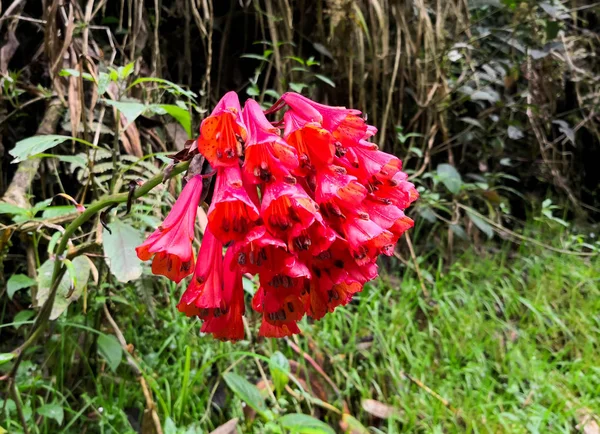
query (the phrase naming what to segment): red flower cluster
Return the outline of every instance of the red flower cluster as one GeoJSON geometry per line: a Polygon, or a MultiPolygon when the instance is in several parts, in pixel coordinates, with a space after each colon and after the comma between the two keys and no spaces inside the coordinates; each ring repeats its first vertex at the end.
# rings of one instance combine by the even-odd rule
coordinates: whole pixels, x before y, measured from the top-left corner
{"type": "MultiPolygon", "coordinates": [[[[283,117],[284,134],[268,120],[256,101],[248,100],[242,111],[236,93],[228,92],[210,115],[202,122],[197,147],[216,171],[216,184],[208,214],[208,222],[191,282],[177,307],[188,316],[197,316],[204,320],[202,330],[222,339],[242,339],[244,335],[242,317],[245,311],[242,277],[243,272],[259,276],[260,286],[252,301],[252,308],[263,316],[259,334],[268,337],[282,337],[301,332],[296,324],[305,314],[318,320],[339,305],[346,305],[366,282],[377,277],[376,260],[379,254],[391,255],[399,238],[414,222],[402,212],[419,196],[401,169],[401,160],[380,150],[368,140],[377,132],[375,128],[366,124],[359,111],[319,104],[296,93],[286,93],[268,112],[288,107],[283,117]]],[[[137,250],[139,258],[146,261],[154,255],[152,270],[177,282],[193,272],[194,260],[192,249],[195,217],[202,191],[202,179],[198,175],[188,182],[166,220],[137,250]]]]}

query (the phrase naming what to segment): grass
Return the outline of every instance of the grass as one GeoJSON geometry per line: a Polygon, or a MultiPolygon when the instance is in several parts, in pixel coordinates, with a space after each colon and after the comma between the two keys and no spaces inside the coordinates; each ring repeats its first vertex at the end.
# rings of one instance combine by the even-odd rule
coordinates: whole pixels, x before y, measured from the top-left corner
{"type": "MultiPolygon", "coordinates": [[[[233,417],[239,417],[241,432],[284,432],[278,424],[257,416],[223,382],[223,372],[235,372],[256,385],[275,378],[266,359],[279,350],[290,360],[294,381],[288,383],[289,389],[264,394],[267,408],[277,413],[311,413],[339,431],[340,413],[344,409],[372,432],[573,432],[586,415],[600,416],[600,261],[523,248],[511,252],[507,249],[497,254],[482,254],[470,249],[447,270],[440,266],[424,270],[434,283],[428,283],[430,298],[424,299],[420,285],[413,272],[404,268],[401,280],[392,274],[367,287],[356,301],[315,323],[303,323],[303,335],[288,342],[268,340],[224,344],[198,334],[199,324],[183,317],[175,310],[176,298],[165,295],[180,291],[176,287],[163,288],[164,281],[146,277],[140,284],[125,286],[111,297],[111,311],[142,368],[166,433],[207,433],[233,417]],[[378,400],[392,416],[381,420],[362,408],[363,399],[378,400]],[[325,371],[335,388],[315,369],[311,360],[325,371]]],[[[56,323],[49,340],[28,356],[19,373],[18,388],[32,432],[119,432],[137,432],[151,420],[143,415],[146,402],[139,383],[125,360],[113,372],[103,359],[95,356],[95,325],[103,324],[100,306],[105,300],[96,295],[89,303],[87,315],[81,313],[81,303],[56,323]],[[65,415],[61,426],[45,415],[44,403],[62,407],[65,415]]],[[[0,419],[0,425],[12,433],[20,431],[14,403],[8,402],[0,419]]],[[[101,325],[102,332],[112,334],[111,328],[101,325]]],[[[250,316],[251,328],[256,317],[250,316]]]]}

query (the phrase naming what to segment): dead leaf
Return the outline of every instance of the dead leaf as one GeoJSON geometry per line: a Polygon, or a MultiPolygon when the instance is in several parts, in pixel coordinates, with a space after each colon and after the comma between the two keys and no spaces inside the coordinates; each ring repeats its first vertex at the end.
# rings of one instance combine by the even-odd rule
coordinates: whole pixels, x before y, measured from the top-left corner
{"type": "Polygon", "coordinates": [[[218,427],[209,434],[236,434],[237,432],[238,418],[235,418],[230,420],[224,424],[218,427]]]}
{"type": "MultiPolygon", "coordinates": [[[[78,137],[78,131],[81,120],[82,111],[80,95],[80,88],[79,77],[71,76],[68,79],[68,105],[70,114],[71,130],[74,137],[78,137]]],[[[75,62],[76,57],[74,52],[71,48],[71,67],[74,69],[78,68],[75,62]]]]}
{"type": "Polygon", "coordinates": [[[589,408],[584,407],[577,410],[576,414],[576,418],[578,422],[576,428],[581,432],[585,434],[600,434],[600,425],[598,424],[597,417],[592,412],[589,408]]]}
{"type": "Polygon", "coordinates": [[[0,50],[0,74],[5,76],[8,72],[8,64],[16,51],[20,44],[13,31],[9,31],[7,35],[7,41],[0,50]]]}
{"type": "Polygon", "coordinates": [[[142,152],[140,135],[138,130],[134,123],[128,125],[127,118],[120,112],[121,128],[125,128],[127,125],[127,129],[121,134],[121,140],[123,144],[125,151],[130,155],[134,155],[138,157],[143,157],[143,152],[142,152]]]}
{"type": "Polygon", "coordinates": [[[387,419],[394,416],[398,417],[400,414],[400,410],[376,400],[370,399],[364,399],[361,404],[364,411],[378,418],[383,419],[387,419]]]}

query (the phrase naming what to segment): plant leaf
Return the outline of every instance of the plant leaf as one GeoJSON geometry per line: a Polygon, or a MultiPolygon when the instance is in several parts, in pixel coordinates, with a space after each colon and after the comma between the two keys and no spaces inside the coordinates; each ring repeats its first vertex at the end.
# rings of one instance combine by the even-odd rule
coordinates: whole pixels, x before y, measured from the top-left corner
{"type": "Polygon", "coordinates": [[[16,354],[12,353],[0,353],[0,365],[2,365],[10,361],[16,357],[16,354]]]}
{"type": "MultiPolygon", "coordinates": [[[[77,257],[72,260],[74,277],[75,283],[69,273],[65,273],[60,281],[50,316],[51,321],[58,318],[67,308],[71,303],[79,298],[88,282],[90,270],[90,266],[88,260],[84,257],[77,257]]],[[[37,306],[42,306],[48,298],[52,281],[52,276],[54,268],[54,259],[49,259],[38,269],[36,302],[37,306]]]]}
{"type": "Polygon", "coordinates": [[[115,336],[105,334],[101,334],[98,338],[97,345],[98,343],[98,351],[101,356],[105,359],[111,370],[111,371],[116,372],[117,369],[121,362],[123,354],[123,350],[119,342],[115,336]]]}
{"type": "Polygon", "coordinates": [[[13,149],[9,151],[9,154],[14,157],[13,163],[18,163],[25,160],[30,157],[43,152],[71,139],[69,136],[57,135],[42,135],[38,136],[33,136],[22,140],[18,142],[13,149]]]}
{"type": "Polygon", "coordinates": [[[53,403],[43,405],[37,409],[37,413],[42,416],[53,419],[60,425],[62,425],[64,418],[64,412],[63,407],[59,404],[53,403]]]}
{"type": "Polygon", "coordinates": [[[7,293],[8,296],[11,301],[15,292],[21,289],[30,287],[36,283],[36,281],[23,274],[13,274],[9,279],[7,283],[7,293]]]}
{"type": "Polygon", "coordinates": [[[267,420],[271,420],[273,417],[267,408],[264,400],[258,388],[239,375],[231,372],[228,372],[222,375],[228,387],[243,401],[247,404],[259,414],[267,420]]]}
{"type": "Polygon", "coordinates": [[[493,236],[493,229],[491,225],[490,225],[478,216],[473,213],[467,210],[467,214],[473,223],[478,228],[487,235],[488,239],[491,239],[493,236]]]}
{"type": "Polygon", "coordinates": [[[289,430],[293,433],[306,434],[335,434],[335,431],[330,426],[319,420],[311,416],[297,413],[283,415],[279,420],[280,424],[285,428],[289,430]]]}
{"type": "Polygon", "coordinates": [[[281,393],[289,381],[289,377],[290,365],[288,360],[280,351],[276,351],[270,358],[269,362],[269,366],[274,385],[278,393],[281,393]]]}
{"type": "Polygon", "coordinates": [[[1,203],[0,204],[0,214],[4,214],[19,215],[27,214],[29,211],[28,209],[22,208],[15,205],[3,202],[1,203]]]}
{"type": "Polygon", "coordinates": [[[107,263],[112,273],[119,281],[124,283],[139,278],[142,273],[142,265],[135,252],[135,248],[144,242],[139,232],[134,228],[118,220],[116,220],[108,224],[109,232],[105,227],[103,233],[103,247],[107,263]]]}
{"type": "Polygon", "coordinates": [[[444,163],[437,166],[437,174],[441,181],[451,193],[456,194],[459,192],[462,185],[462,180],[461,176],[454,166],[444,163]]]}
{"type": "Polygon", "coordinates": [[[140,116],[148,107],[142,103],[136,102],[120,101],[116,101],[108,99],[105,99],[104,102],[116,108],[124,115],[127,120],[128,124],[130,124],[134,122],[136,118],[140,116]]]}

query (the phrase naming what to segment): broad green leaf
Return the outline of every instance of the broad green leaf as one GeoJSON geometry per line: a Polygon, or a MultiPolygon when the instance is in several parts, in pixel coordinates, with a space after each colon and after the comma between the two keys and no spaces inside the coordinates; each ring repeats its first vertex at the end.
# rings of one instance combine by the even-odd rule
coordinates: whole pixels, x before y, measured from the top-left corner
{"type": "Polygon", "coordinates": [[[17,329],[24,323],[25,323],[32,318],[35,314],[36,313],[32,310],[22,310],[14,316],[13,322],[15,323],[13,328],[17,329]]]}
{"type": "Polygon", "coordinates": [[[76,206],[72,205],[61,205],[59,206],[52,206],[45,209],[42,214],[42,219],[49,219],[66,215],[71,214],[77,212],[76,206]]]}
{"type": "Polygon", "coordinates": [[[43,405],[37,409],[37,413],[42,416],[47,417],[53,419],[60,425],[62,425],[64,418],[64,412],[63,407],[59,404],[53,403],[43,405]]]}
{"type": "Polygon", "coordinates": [[[329,78],[323,75],[319,74],[315,74],[315,77],[334,88],[336,87],[335,83],[329,78]]]}
{"type": "Polygon", "coordinates": [[[21,289],[30,287],[36,283],[36,281],[25,275],[21,274],[12,274],[7,283],[7,294],[11,301],[15,292],[21,289]]]}
{"type": "Polygon", "coordinates": [[[270,358],[269,362],[269,366],[274,385],[278,393],[281,393],[287,384],[289,380],[289,375],[290,367],[288,359],[279,351],[276,351],[270,358]]]}
{"type": "Polygon", "coordinates": [[[71,139],[69,136],[57,135],[42,135],[38,136],[33,136],[22,140],[18,142],[13,149],[8,152],[14,157],[13,163],[18,163],[25,160],[30,157],[43,152],[71,139]]]}
{"type": "MultiPolygon", "coordinates": [[[[51,321],[58,318],[67,308],[72,302],[77,300],[81,295],[88,281],[91,269],[89,261],[84,257],[77,257],[72,260],[74,277],[77,282],[73,282],[72,277],[68,272],[64,274],[59,284],[50,316],[51,321]]],[[[36,301],[38,307],[43,305],[48,298],[50,292],[52,276],[54,268],[54,259],[49,259],[38,269],[36,301]]]]}
{"type": "Polygon", "coordinates": [[[169,417],[167,417],[164,424],[164,434],[177,434],[177,428],[174,421],[169,417]]]}
{"type": "Polygon", "coordinates": [[[108,99],[105,99],[104,102],[116,108],[124,115],[126,119],[129,124],[133,123],[148,107],[142,103],[136,102],[120,101],[116,101],[108,99]]]}
{"type": "Polygon", "coordinates": [[[270,420],[273,418],[272,413],[267,408],[264,400],[258,388],[249,382],[244,378],[232,372],[228,372],[223,375],[223,377],[228,387],[243,401],[247,404],[265,419],[270,420]]]}
{"type": "Polygon", "coordinates": [[[437,174],[440,180],[446,187],[451,193],[456,194],[459,192],[462,185],[462,179],[459,173],[453,166],[449,164],[444,163],[437,166],[437,174]]]}
{"type": "Polygon", "coordinates": [[[167,112],[171,116],[180,123],[185,130],[188,135],[188,139],[192,137],[191,126],[191,117],[189,111],[180,107],[176,105],[164,104],[157,106],[159,107],[167,112]]]}
{"type": "Polygon", "coordinates": [[[289,430],[291,433],[306,434],[335,434],[335,431],[330,426],[319,420],[311,416],[297,413],[291,413],[283,416],[279,419],[279,423],[285,428],[289,430]]]}
{"type": "Polygon", "coordinates": [[[2,365],[10,361],[16,357],[16,354],[12,353],[0,353],[0,365],[2,365]]]}
{"type": "Polygon", "coordinates": [[[478,228],[487,235],[488,239],[491,239],[493,236],[493,230],[492,226],[475,214],[467,210],[467,213],[470,219],[473,223],[478,228]]]}
{"type": "Polygon", "coordinates": [[[135,248],[141,244],[143,240],[139,231],[129,225],[118,220],[116,220],[108,224],[110,231],[105,228],[103,232],[103,247],[107,262],[112,273],[119,281],[124,283],[139,278],[142,273],[142,264],[136,255],[135,248]]]}
{"type": "Polygon", "coordinates": [[[453,233],[461,239],[465,240],[468,238],[466,233],[461,225],[456,224],[452,224],[451,226],[450,224],[450,229],[451,229],[453,233]]]}
{"type": "Polygon", "coordinates": [[[115,373],[122,360],[123,354],[123,350],[119,342],[115,336],[105,334],[101,334],[98,338],[97,345],[98,343],[98,351],[101,356],[105,359],[111,370],[115,373]]]}
{"type": "Polygon", "coordinates": [[[290,81],[289,86],[294,92],[301,93],[304,88],[309,86],[303,83],[297,83],[291,82],[290,81]]]}
{"type": "Polygon", "coordinates": [[[111,78],[109,74],[102,72],[100,72],[98,79],[97,87],[98,87],[97,91],[99,96],[103,96],[105,92],[106,92],[111,81],[111,78]]]}
{"type": "Polygon", "coordinates": [[[0,202],[0,214],[21,215],[27,214],[30,210],[11,204],[3,202],[0,202]]]}

